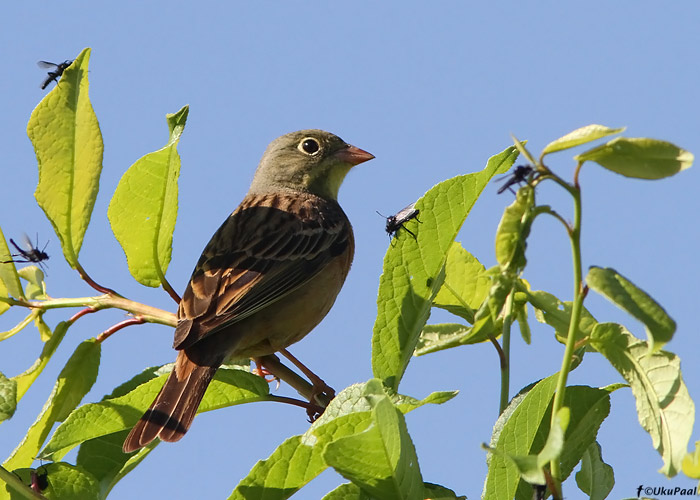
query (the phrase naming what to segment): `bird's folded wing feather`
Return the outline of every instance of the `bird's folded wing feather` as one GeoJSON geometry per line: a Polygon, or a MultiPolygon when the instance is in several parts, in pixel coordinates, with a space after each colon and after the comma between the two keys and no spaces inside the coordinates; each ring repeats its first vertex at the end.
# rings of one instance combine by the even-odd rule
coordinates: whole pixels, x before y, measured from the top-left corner
{"type": "Polygon", "coordinates": [[[331,259],[344,251],[351,242],[349,222],[337,204],[324,201],[328,206],[316,217],[317,208],[307,200],[296,200],[301,206],[285,206],[281,203],[269,203],[274,206],[244,205],[234,212],[214,235],[202,254],[181,302],[178,313],[179,321],[175,334],[174,348],[181,349],[188,347],[207,336],[256,313],[298,288],[316,275],[331,259]]]}

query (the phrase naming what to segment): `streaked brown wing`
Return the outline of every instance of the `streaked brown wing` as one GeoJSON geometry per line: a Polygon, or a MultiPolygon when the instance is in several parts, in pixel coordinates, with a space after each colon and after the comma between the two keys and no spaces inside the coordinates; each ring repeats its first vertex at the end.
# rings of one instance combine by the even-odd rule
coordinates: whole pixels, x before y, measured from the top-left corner
{"type": "Polygon", "coordinates": [[[293,197],[266,195],[257,197],[249,196],[215,233],[201,256],[182,299],[178,313],[179,321],[175,334],[174,347],[182,350],[209,335],[256,313],[298,288],[316,275],[334,257],[342,253],[350,243],[351,236],[349,223],[339,204],[308,195],[293,197]]]}

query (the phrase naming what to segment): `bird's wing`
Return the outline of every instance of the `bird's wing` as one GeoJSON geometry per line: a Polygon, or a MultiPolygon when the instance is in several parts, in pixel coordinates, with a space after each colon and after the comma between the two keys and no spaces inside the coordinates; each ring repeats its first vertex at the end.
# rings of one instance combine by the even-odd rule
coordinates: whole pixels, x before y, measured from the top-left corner
{"type": "Polygon", "coordinates": [[[179,350],[188,347],[209,335],[256,313],[290,293],[315,276],[333,258],[346,250],[352,239],[350,224],[337,203],[316,199],[271,198],[269,194],[265,199],[246,199],[216,232],[202,254],[181,301],[178,313],[179,320],[175,334],[174,347],[179,350]],[[318,203],[324,203],[324,208],[319,211],[318,203]]]}

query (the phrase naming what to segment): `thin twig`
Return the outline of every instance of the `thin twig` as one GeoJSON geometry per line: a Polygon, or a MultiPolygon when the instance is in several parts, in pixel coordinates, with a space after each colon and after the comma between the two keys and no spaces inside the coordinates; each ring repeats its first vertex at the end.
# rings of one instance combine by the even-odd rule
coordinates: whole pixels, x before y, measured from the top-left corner
{"type": "Polygon", "coordinates": [[[100,309],[98,309],[91,307],[86,307],[75,314],[67,321],[71,324],[73,324],[78,319],[83,316],[92,313],[96,312],[100,309]]]}
{"type": "Polygon", "coordinates": [[[163,288],[178,305],[180,304],[181,298],[178,293],[174,290],[168,281],[163,277],[162,281],[161,283],[163,288]]]}
{"type": "Polygon", "coordinates": [[[81,278],[89,284],[93,288],[101,293],[106,294],[117,296],[121,297],[121,295],[111,289],[104,287],[100,285],[92,279],[82,267],[79,263],[76,263],[76,268],[81,278]]]}
{"type": "Polygon", "coordinates": [[[136,317],[125,320],[114,325],[97,336],[96,340],[99,344],[118,331],[129,326],[140,324],[147,322],[141,317],[136,317]]]}

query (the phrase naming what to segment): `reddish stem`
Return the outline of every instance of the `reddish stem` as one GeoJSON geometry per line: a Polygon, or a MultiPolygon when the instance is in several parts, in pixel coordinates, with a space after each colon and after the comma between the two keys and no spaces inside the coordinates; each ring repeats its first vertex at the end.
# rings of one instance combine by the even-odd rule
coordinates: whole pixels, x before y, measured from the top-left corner
{"type": "Polygon", "coordinates": [[[497,351],[500,361],[500,366],[502,371],[507,369],[508,365],[505,354],[501,346],[496,339],[491,335],[489,335],[489,339],[492,343],[497,351]]]}
{"type": "Polygon", "coordinates": [[[181,298],[178,293],[174,290],[167,280],[163,279],[162,284],[163,289],[167,292],[174,301],[179,305],[181,298]]]}
{"type": "Polygon", "coordinates": [[[107,339],[110,336],[120,330],[129,326],[140,324],[147,322],[142,318],[140,317],[135,317],[123,321],[114,325],[108,329],[98,335],[96,339],[98,343],[100,343],[107,339]]]}
{"type": "Polygon", "coordinates": [[[88,314],[96,312],[99,309],[96,309],[92,307],[87,307],[74,314],[68,321],[71,325],[81,317],[88,314]]]}
{"type": "Polygon", "coordinates": [[[79,263],[76,263],[76,268],[81,278],[89,284],[93,288],[101,293],[110,295],[115,296],[121,297],[121,295],[111,289],[104,287],[100,285],[92,279],[82,267],[79,263]]]}

